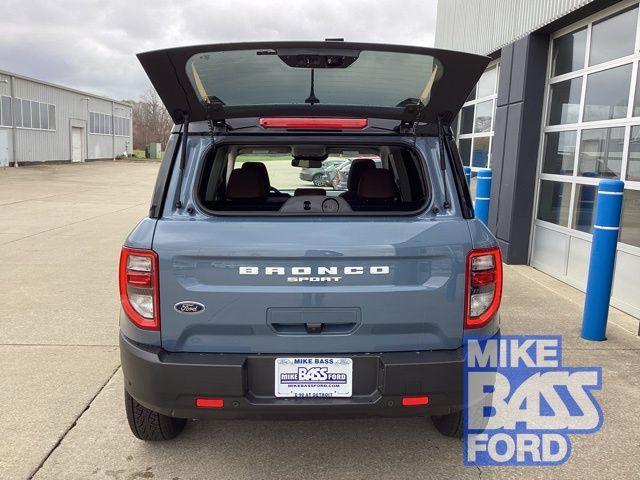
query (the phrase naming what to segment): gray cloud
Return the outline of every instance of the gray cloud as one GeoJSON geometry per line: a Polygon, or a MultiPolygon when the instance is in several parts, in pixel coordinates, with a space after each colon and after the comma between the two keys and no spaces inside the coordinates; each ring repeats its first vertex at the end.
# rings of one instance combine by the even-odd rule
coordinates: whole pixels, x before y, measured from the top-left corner
{"type": "Polygon", "coordinates": [[[0,20],[0,68],[22,74],[119,99],[136,99],[150,85],[135,56],[137,52],[190,44],[266,40],[319,40],[332,37],[343,37],[347,40],[433,46],[437,0],[273,0],[269,1],[227,0],[66,0],[4,0],[0,20]]]}

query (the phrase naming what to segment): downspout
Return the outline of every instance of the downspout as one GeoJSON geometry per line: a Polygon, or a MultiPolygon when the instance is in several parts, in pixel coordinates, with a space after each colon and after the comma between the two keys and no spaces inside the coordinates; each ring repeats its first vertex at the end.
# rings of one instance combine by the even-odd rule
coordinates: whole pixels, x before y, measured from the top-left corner
{"type": "Polygon", "coordinates": [[[11,120],[12,128],[12,156],[14,160],[14,167],[18,167],[18,160],[16,154],[17,150],[16,145],[17,132],[17,128],[15,124],[15,91],[14,82],[15,80],[13,75],[10,75],[10,85],[11,107],[11,112],[12,116],[11,120]]]}
{"type": "Polygon", "coordinates": [[[111,101],[111,123],[110,130],[111,128],[112,146],[112,153],[113,161],[117,160],[116,159],[115,146],[114,119],[115,108],[114,105],[114,101],[111,101]]]}

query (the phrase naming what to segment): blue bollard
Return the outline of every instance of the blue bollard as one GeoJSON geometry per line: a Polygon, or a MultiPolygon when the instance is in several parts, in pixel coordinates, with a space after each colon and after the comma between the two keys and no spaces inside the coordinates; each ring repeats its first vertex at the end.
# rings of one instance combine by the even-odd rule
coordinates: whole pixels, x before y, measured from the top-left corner
{"type": "Polygon", "coordinates": [[[624,182],[617,180],[601,180],[599,184],[597,198],[596,211],[591,250],[586,294],[581,335],[583,339],[594,341],[601,341],[606,339],[606,329],[612,285],[621,212],[623,198],[624,182]]]}
{"type": "Polygon", "coordinates": [[[478,171],[477,178],[475,204],[475,216],[486,225],[488,225],[490,198],[492,174],[491,169],[483,169],[478,171]]]}
{"type": "Polygon", "coordinates": [[[471,181],[471,177],[472,173],[471,167],[467,166],[464,166],[463,169],[466,180],[468,185],[470,185],[471,181]]]}

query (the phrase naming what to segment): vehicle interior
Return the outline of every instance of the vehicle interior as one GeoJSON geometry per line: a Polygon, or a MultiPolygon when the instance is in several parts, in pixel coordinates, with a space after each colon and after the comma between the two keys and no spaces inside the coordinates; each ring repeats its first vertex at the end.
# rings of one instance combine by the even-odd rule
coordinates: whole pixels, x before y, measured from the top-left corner
{"type": "Polygon", "coordinates": [[[390,212],[408,213],[419,211],[426,205],[429,195],[424,166],[415,153],[407,147],[393,145],[362,147],[310,145],[264,146],[257,145],[245,146],[224,145],[211,150],[204,155],[197,193],[200,206],[210,213],[241,212],[264,214],[335,214],[390,212]],[[320,168],[324,159],[341,157],[350,163],[346,191],[336,191],[331,188],[314,187],[312,183],[300,179],[300,171],[304,168],[320,168]]]}

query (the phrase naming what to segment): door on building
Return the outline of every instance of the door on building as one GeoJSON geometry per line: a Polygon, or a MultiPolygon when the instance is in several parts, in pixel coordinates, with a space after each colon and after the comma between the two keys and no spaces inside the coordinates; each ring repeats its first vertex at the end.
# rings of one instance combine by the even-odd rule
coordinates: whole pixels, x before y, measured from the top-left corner
{"type": "Polygon", "coordinates": [[[537,209],[533,227],[531,262],[533,266],[582,290],[586,288],[596,207],[598,184],[601,179],[619,179],[625,182],[623,205],[611,304],[640,319],[640,300],[637,277],[640,266],[640,75],[636,75],[640,62],[639,9],[637,3],[630,8],[618,5],[553,34],[546,82],[547,96],[544,129],[540,152],[537,193],[537,209]]]}
{"type": "Polygon", "coordinates": [[[78,127],[72,127],[72,159],[71,157],[72,162],[83,162],[83,154],[82,156],[83,149],[82,147],[83,129],[78,127]]]}
{"type": "Polygon", "coordinates": [[[0,129],[0,167],[4,167],[9,166],[10,158],[10,131],[5,129],[0,129]]]}

